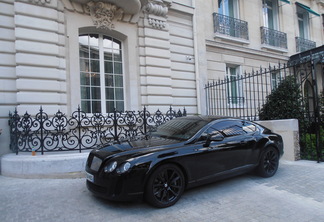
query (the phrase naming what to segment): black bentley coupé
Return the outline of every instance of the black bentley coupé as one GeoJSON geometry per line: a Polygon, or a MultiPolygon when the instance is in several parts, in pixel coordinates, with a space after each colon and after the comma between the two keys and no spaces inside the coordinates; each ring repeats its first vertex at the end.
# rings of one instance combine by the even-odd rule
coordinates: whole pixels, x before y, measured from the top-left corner
{"type": "Polygon", "coordinates": [[[283,154],[283,142],[281,136],[264,127],[253,122],[240,119],[212,116],[188,116],[171,120],[160,126],[150,136],[149,140],[133,141],[112,145],[92,150],[89,155],[86,166],[87,180],[87,186],[90,191],[97,196],[112,200],[128,200],[143,198],[151,205],[162,208],[171,206],[178,201],[185,189],[241,174],[254,170],[259,175],[263,177],[271,177],[276,173],[279,163],[279,159],[283,154]]]}

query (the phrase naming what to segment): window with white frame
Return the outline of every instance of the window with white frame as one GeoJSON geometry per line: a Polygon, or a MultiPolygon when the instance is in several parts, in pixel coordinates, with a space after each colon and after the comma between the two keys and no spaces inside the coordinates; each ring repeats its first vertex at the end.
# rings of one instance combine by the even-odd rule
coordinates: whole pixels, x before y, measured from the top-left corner
{"type": "Polygon", "coordinates": [[[244,102],[243,89],[243,83],[241,79],[241,68],[242,67],[228,64],[226,66],[227,90],[227,101],[230,106],[234,108],[238,107],[243,106],[244,102]]]}
{"type": "Polygon", "coordinates": [[[238,1],[239,0],[218,0],[218,13],[224,15],[235,18],[239,18],[238,1]]]}
{"type": "Polygon", "coordinates": [[[278,20],[278,0],[263,0],[263,13],[264,27],[275,30],[277,30],[279,29],[278,20]]]}
{"type": "Polygon", "coordinates": [[[309,13],[307,11],[300,7],[297,7],[297,15],[298,23],[299,33],[299,37],[305,39],[309,39],[309,13]]]}
{"type": "Polygon", "coordinates": [[[124,94],[123,71],[122,48],[121,41],[105,35],[99,34],[85,34],[79,36],[80,75],[81,105],[82,110],[87,113],[106,113],[113,112],[115,108],[118,111],[124,111],[124,94]]]}
{"type": "Polygon", "coordinates": [[[273,90],[277,89],[277,88],[281,81],[281,73],[279,72],[272,72],[271,75],[271,89],[273,90]]]}

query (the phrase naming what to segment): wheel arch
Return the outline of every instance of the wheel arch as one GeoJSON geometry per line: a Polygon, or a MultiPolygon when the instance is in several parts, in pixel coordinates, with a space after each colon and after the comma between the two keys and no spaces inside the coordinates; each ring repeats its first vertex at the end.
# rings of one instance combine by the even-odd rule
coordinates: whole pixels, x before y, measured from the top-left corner
{"type": "Polygon", "coordinates": [[[188,173],[184,166],[177,161],[173,159],[164,159],[166,160],[162,160],[154,164],[152,163],[150,168],[147,173],[144,180],[144,187],[146,187],[149,179],[153,172],[159,167],[163,165],[170,164],[177,166],[182,172],[184,176],[185,182],[185,187],[187,187],[188,181],[188,173]]]}
{"type": "Polygon", "coordinates": [[[275,148],[275,149],[277,152],[280,158],[280,152],[279,148],[275,143],[267,141],[269,142],[265,144],[260,153],[258,159],[258,163],[259,165],[262,156],[266,151],[269,147],[271,147],[275,148]]]}

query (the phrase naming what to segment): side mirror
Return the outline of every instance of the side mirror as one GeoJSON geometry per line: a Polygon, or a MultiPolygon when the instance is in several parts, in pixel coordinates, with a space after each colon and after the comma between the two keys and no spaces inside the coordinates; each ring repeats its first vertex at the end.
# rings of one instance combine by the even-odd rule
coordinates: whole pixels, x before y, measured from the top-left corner
{"type": "Polygon", "coordinates": [[[208,135],[208,136],[206,140],[206,144],[205,142],[204,147],[208,147],[212,141],[217,141],[215,142],[219,141],[223,141],[224,139],[224,137],[220,134],[212,134],[208,135]]]}

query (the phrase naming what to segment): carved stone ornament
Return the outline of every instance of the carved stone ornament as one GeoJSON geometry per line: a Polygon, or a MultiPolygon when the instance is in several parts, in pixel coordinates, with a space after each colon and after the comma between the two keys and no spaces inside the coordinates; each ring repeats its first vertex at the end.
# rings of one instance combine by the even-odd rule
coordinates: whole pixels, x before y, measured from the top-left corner
{"type": "Polygon", "coordinates": [[[152,15],[148,15],[148,23],[155,28],[160,29],[162,29],[166,27],[166,19],[164,18],[159,17],[152,15]]]}
{"type": "Polygon", "coordinates": [[[42,4],[49,3],[52,1],[50,0],[28,0],[31,2],[35,4],[42,4]]]}
{"type": "Polygon", "coordinates": [[[145,11],[149,14],[153,14],[157,16],[166,17],[166,16],[168,12],[168,7],[164,4],[162,0],[152,0],[147,3],[145,7],[145,11]]]}
{"type": "MultiPolygon", "coordinates": [[[[123,9],[124,13],[130,15],[134,15],[140,12],[142,5],[141,1],[145,1],[143,0],[67,0],[69,1],[83,5],[86,5],[87,3],[92,1],[97,2],[109,3],[115,5],[119,8],[123,9]]],[[[64,1],[68,1],[66,0],[61,0],[64,1]]]]}
{"type": "Polygon", "coordinates": [[[168,8],[170,5],[165,4],[164,1],[160,0],[149,0],[145,6],[144,9],[144,11],[147,15],[148,23],[153,26],[153,27],[158,29],[162,29],[166,27],[166,19],[168,11],[168,8]]]}
{"type": "Polygon", "coordinates": [[[94,2],[92,1],[88,3],[86,7],[89,12],[94,24],[97,28],[112,29],[114,29],[113,19],[114,19],[116,14],[118,14],[123,13],[122,9],[119,8],[115,5],[108,3],[98,2],[94,2]]]}

